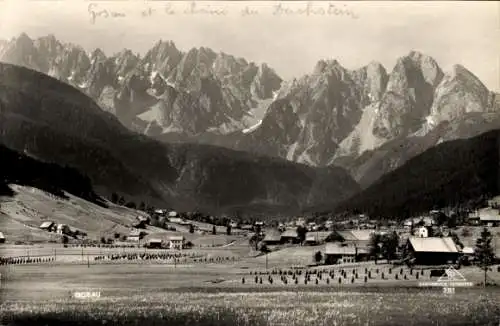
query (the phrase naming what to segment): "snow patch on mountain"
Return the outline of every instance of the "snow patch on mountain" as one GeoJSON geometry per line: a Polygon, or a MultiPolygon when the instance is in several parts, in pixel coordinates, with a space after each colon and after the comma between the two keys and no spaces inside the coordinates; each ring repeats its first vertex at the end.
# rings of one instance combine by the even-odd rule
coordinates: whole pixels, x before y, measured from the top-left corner
{"type": "Polygon", "coordinates": [[[248,128],[242,130],[242,132],[246,134],[249,133],[253,132],[254,131],[259,128],[262,124],[262,121],[264,120],[259,120],[256,124],[248,128]]]}

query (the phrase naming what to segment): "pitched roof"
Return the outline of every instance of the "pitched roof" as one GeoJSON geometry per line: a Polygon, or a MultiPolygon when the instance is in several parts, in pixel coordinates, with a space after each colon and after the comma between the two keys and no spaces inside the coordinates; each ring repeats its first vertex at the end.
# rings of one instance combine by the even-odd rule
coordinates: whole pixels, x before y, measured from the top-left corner
{"type": "Polygon", "coordinates": [[[451,237],[428,237],[424,238],[416,237],[410,237],[409,239],[410,243],[415,251],[420,252],[430,252],[453,253],[458,253],[459,251],[455,243],[451,237]]]}
{"type": "Polygon", "coordinates": [[[268,241],[280,241],[281,237],[281,233],[279,231],[275,230],[270,230],[265,233],[265,236],[263,240],[261,240],[265,242],[268,241]]]}
{"type": "Polygon", "coordinates": [[[172,241],[180,241],[184,240],[184,236],[171,236],[167,238],[169,239],[167,240],[172,241]]]}
{"type": "Polygon", "coordinates": [[[55,224],[53,223],[55,222],[50,221],[47,221],[43,222],[40,226],[40,228],[47,228],[55,224]]]}
{"type": "Polygon", "coordinates": [[[292,229],[284,231],[281,235],[281,237],[286,237],[297,238],[298,236],[298,234],[296,230],[295,229],[292,229]]]}
{"type": "Polygon", "coordinates": [[[327,243],[326,246],[325,250],[325,254],[334,255],[353,255],[362,253],[366,254],[368,252],[366,248],[357,248],[356,246],[350,245],[342,246],[341,244],[337,243],[327,243]]]}
{"type": "Polygon", "coordinates": [[[465,247],[462,249],[462,253],[467,254],[474,254],[475,251],[473,247],[465,247]]]}
{"type": "Polygon", "coordinates": [[[3,233],[1,231],[0,233],[0,239],[5,239],[5,237],[3,233]]]}
{"type": "Polygon", "coordinates": [[[487,208],[479,210],[479,219],[482,221],[500,221],[500,216],[499,211],[498,209],[487,208]]]}
{"type": "Polygon", "coordinates": [[[372,233],[373,233],[373,230],[351,230],[347,231],[337,231],[338,234],[346,241],[369,241],[372,233]]]}
{"type": "Polygon", "coordinates": [[[318,242],[325,241],[332,232],[326,231],[320,231],[316,232],[308,232],[306,235],[306,242],[313,242],[311,241],[318,242]]]}
{"type": "Polygon", "coordinates": [[[154,238],[153,239],[149,239],[149,241],[147,242],[152,243],[159,243],[164,242],[160,239],[154,238]]]}

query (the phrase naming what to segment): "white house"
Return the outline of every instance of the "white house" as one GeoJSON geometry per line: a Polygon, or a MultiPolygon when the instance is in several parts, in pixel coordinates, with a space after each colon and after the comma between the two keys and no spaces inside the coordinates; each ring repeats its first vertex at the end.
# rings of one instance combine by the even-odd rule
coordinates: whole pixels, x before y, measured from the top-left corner
{"type": "Polygon", "coordinates": [[[71,233],[70,227],[68,225],[64,224],[58,224],[56,233],[59,234],[66,234],[66,235],[71,233]]]}
{"type": "Polygon", "coordinates": [[[170,249],[183,249],[185,244],[185,240],[184,236],[170,236],[168,240],[169,240],[169,245],[170,249]]]}
{"type": "Polygon", "coordinates": [[[425,238],[429,237],[429,232],[427,227],[423,226],[416,229],[415,234],[416,237],[425,238]]]}

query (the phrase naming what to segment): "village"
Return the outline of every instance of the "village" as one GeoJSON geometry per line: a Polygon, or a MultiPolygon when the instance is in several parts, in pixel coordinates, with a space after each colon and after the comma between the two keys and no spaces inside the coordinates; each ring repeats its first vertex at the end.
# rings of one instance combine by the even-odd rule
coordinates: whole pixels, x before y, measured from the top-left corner
{"type": "MultiPolygon", "coordinates": [[[[436,210],[431,211],[427,214],[402,221],[390,220],[374,220],[362,214],[342,220],[327,219],[320,222],[304,218],[296,218],[281,222],[267,222],[256,219],[253,223],[227,218],[216,218],[199,214],[180,213],[170,209],[155,209],[148,212],[139,212],[134,221],[128,225],[128,233],[114,232],[105,236],[90,238],[85,231],[51,220],[45,220],[37,227],[42,231],[58,235],[62,246],[60,254],[64,253],[64,248],[103,248],[98,252],[89,252],[94,262],[106,260],[116,260],[119,256],[115,251],[102,255],[102,249],[123,249],[132,250],[126,254],[122,250],[121,257],[130,260],[142,258],[136,254],[136,250],[142,248],[146,250],[141,257],[145,259],[157,259],[177,256],[203,257],[203,254],[195,254],[196,250],[211,248],[215,250],[240,246],[248,249],[244,255],[240,253],[228,255],[213,256],[204,261],[235,261],[247,257],[256,257],[273,253],[288,252],[301,248],[311,248],[310,257],[302,261],[302,265],[339,265],[371,261],[376,263],[383,260],[399,265],[415,266],[466,266],[474,264],[474,254],[478,233],[473,231],[486,227],[493,231],[493,249],[498,257],[497,245],[500,222],[500,216],[497,201],[491,200],[487,207],[469,212],[465,215],[459,216],[455,212],[436,210]],[[182,252],[184,254],[168,255],[147,254],[149,249],[182,252]],[[186,254],[190,249],[194,254],[186,254]]],[[[3,263],[28,263],[54,260],[52,253],[39,249],[39,260],[34,249],[23,255],[12,255],[2,258],[3,263]]],[[[0,232],[0,243],[6,243],[5,236],[0,232]]],[[[80,262],[80,256],[75,259],[80,262]]]]}

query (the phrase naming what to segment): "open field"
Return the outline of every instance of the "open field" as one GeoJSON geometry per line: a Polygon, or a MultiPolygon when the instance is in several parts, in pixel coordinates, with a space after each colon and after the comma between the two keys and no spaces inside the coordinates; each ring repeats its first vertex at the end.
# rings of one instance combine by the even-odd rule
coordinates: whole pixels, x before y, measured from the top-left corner
{"type": "MultiPolygon", "coordinates": [[[[326,284],[324,277],[319,285],[314,282],[303,284],[303,274],[299,284],[269,284],[265,275],[263,284],[255,284],[249,270],[241,269],[239,263],[228,265],[207,264],[203,266],[185,265],[170,266],[164,265],[96,265],[92,266],[56,265],[44,267],[24,265],[2,266],[1,312],[3,324],[16,325],[99,325],[133,325],[142,322],[148,325],[372,325],[497,325],[500,320],[500,288],[457,288],[455,294],[443,294],[440,288],[417,288],[414,279],[397,283],[389,282],[384,286],[379,282],[365,284],[357,279],[356,284],[326,284]],[[72,297],[75,291],[100,291],[100,297],[96,299],[77,299],[72,297]],[[246,284],[242,284],[241,279],[246,274],[246,284]]],[[[358,271],[362,274],[363,268],[358,266],[358,271]]]]}

